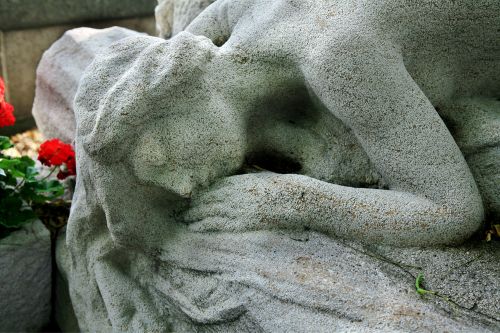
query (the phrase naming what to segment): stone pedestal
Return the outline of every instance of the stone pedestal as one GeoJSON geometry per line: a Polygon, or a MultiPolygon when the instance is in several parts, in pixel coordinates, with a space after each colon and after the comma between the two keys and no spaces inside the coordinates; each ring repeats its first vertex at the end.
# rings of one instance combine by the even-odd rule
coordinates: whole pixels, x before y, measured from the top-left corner
{"type": "Polygon", "coordinates": [[[38,221],[19,230],[0,240],[0,331],[27,332],[38,331],[49,322],[51,309],[51,247],[50,234],[40,221],[38,221]]]}

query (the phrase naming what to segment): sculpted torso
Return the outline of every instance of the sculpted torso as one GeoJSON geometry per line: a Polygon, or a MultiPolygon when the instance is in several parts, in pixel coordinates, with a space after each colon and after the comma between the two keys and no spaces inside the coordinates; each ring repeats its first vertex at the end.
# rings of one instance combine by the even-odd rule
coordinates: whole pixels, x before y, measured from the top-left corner
{"type": "Polygon", "coordinates": [[[74,209],[68,231],[69,244],[86,253],[89,243],[78,244],[79,236],[89,231],[89,213],[95,221],[96,232],[108,240],[105,249],[96,241],[95,252],[100,254],[100,266],[112,265],[116,245],[151,253],[161,252],[176,234],[287,229],[318,231],[335,237],[399,246],[423,246],[460,243],[468,238],[480,227],[486,213],[495,216],[500,211],[497,200],[499,151],[500,32],[500,2],[482,0],[473,4],[466,1],[334,1],[218,0],[206,9],[183,31],[169,40],[140,36],[119,42],[92,63],[82,81],[75,103],[78,127],[77,151],[82,157],[74,206],[95,207],[96,214],[74,209]],[[482,175],[479,190],[468,165],[482,175]],[[95,199],[82,191],[96,191],[95,199]]]}

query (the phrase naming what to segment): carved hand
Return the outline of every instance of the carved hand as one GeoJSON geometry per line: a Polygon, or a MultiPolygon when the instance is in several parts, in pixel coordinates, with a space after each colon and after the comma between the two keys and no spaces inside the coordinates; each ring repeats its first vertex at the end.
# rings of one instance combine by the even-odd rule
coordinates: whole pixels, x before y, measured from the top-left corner
{"type": "Polygon", "coordinates": [[[283,178],[300,177],[296,175],[282,175],[269,172],[262,172],[228,177],[221,180],[204,192],[194,196],[191,207],[184,216],[186,221],[190,223],[189,228],[194,231],[242,231],[293,227],[299,220],[293,209],[292,195],[283,195],[283,190],[281,186],[283,178]]]}

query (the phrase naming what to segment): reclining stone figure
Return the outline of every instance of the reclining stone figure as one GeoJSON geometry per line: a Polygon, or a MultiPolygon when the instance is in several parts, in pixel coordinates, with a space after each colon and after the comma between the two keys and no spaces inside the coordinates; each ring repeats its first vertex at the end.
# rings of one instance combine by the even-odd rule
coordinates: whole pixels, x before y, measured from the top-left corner
{"type": "MultiPolygon", "coordinates": [[[[135,286],[141,278],[134,263],[156,268],[153,258],[175,255],[175,243],[184,237],[212,236],[205,232],[237,232],[273,229],[313,230],[335,237],[396,246],[426,246],[462,243],[480,227],[485,213],[478,188],[458,143],[481,176],[481,191],[490,215],[498,214],[499,136],[500,47],[498,40],[500,3],[484,0],[471,4],[465,1],[413,3],[405,0],[365,1],[218,0],[201,13],[185,30],[169,40],[141,36],[128,38],[113,45],[89,66],[74,101],[77,124],[76,148],[79,158],[77,187],[67,235],[73,262],[72,274],[89,277],[89,292],[75,291],[72,296],[79,307],[92,306],[97,298],[102,300],[114,328],[158,322],[162,315],[154,306],[147,289],[135,286]],[[119,306],[114,300],[127,296],[127,290],[134,290],[134,305],[119,306]],[[454,125],[454,138],[439,115],[454,125]],[[268,171],[244,173],[251,167],[268,171]],[[469,133],[468,126],[481,133],[469,133]]],[[[214,323],[234,320],[240,313],[236,305],[199,314],[194,306],[182,314],[204,323],[214,323]]],[[[168,301],[183,306],[182,296],[168,301]]]]}
{"type": "MultiPolygon", "coordinates": [[[[474,21],[459,18],[467,13],[456,4],[435,12],[432,6],[417,8],[398,0],[358,7],[346,3],[318,4],[312,10],[308,2],[281,1],[277,2],[219,1],[206,10],[183,33],[169,41],[140,37],[120,43],[93,64],[76,100],[77,113],[83,114],[79,132],[90,155],[107,162],[122,160],[127,153],[139,181],[155,185],[180,197],[186,197],[219,178],[235,175],[250,156],[278,155],[296,162],[300,175],[254,174],[238,176],[219,182],[218,189],[194,199],[194,208],[186,215],[190,221],[200,220],[191,229],[216,230],[234,230],[305,227],[346,238],[360,237],[363,241],[400,245],[448,244],[461,242],[477,230],[484,216],[480,196],[462,153],[433,106],[445,110],[452,109],[467,121],[477,115],[463,116],[468,112],[495,114],[499,103],[495,100],[497,65],[490,60],[498,50],[492,47],[497,32],[482,32],[474,51],[461,50],[464,36],[455,33],[458,28],[480,30],[474,21]],[[411,9],[415,27],[425,17],[429,22],[425,31],[407,36],[397,24],[411,9]],[[135,142],[132,128],[142,128],[134,146],[141,147],[135,155],[121,146],[125,139],[135,142]],[[451,59],[436,56],[450,47],[441,42],[445,37],[458,48],[451,59]],[[349,156],[336,157],[335,146],[348,143],[354,152],[349,156]],[[374,171],[379,172],[388,189],[359,188],[375,185],[374,171]],[[454,27],[442,26],[441,15],[457,17],[454,27]],[[350,142],[333,143],[339,135],[328,124],[345,124],[339,139],[350,142]],[[476,78],[463,80],[464,67],[470,71],[476,67],[476,78]],[[272,13],[284,13],[289,20],[272,20],[272,13]],[[251,17],[258,19],[257,24],[247,22],[251,17]],[[435,61],[440,73],[430,65],[435,61]],[[266,7],[266,15],[257,12],[266,7]]],[[[478,144],[489,148],[499,134],[492,131],[492,137],[478,144]]]]}

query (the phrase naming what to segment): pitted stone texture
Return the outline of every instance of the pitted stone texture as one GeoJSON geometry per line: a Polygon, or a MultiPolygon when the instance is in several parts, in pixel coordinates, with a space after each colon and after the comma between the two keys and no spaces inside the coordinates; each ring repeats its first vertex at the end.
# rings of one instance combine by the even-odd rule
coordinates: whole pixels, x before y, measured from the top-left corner
{"type": "Polygon", "coordinates": [[[69,253],[67,249],[65,233],[65,229],[61,229],[58,234],[58,237],[56,243],[56,262],[58,270],[55,284],[56,288],[55,313],[55,319],[59,328],[64,332],[80,332],[77,319],[74,313],[73,306],[70,298],[68,286],[68,272],[70,269],[70,262],[69,253]]]}
{"type": "Polygon", "coordinates": [[[51,308],[51,245],[50,234],[40,221],[38,221],[19,230],[0,240],[0,332],[37,332],[49,323],[51,308]]]}
{"type": "MultiPolygon", "coordinates": [[[[479,99],[498,122],[495,100],[500,89],[500,65],[497,60],[500,3],[491,0],[413,3],[405,0],[364,1],[218,0],[201,12],[187,28],[169,40],[140,36],[119,41],[95,58],[84,74],[75,99],[77,168],[77,184],[66,238],[71,262],[68,274],[69,289],[81,330],[88,331],[365,331],[497,331],[496,294],[481,304],[477,290],[458,295],[456,314],[450,314],[440,305],[419,298],[412,290],[417,272],[399,271],[375,252],[365,253],[339,239],[386,246],[423,247],[464,243],[481,225],[485,213],[476,182],[459,147],[498,147],[494,130],[480,132],[481,140],[470,142],[476,135],[451,135],[437,111],[452,117],[457,112],[471,116],[465,121],[455,118],[454,129],[466,131],[479,99]],[[475,301],[480,311],[467,307],[475,301]]],[[[498,170],[477,160],[486,184],[493,184],[498,170]]],[[[457,291],[431,282],[430,287],[452,296],[457,291]]]]}
{"type": "Polygon", "coordinates": [[[155,10],[155,14],[157,30],[160,38],[169,38],[183,30],[208,6],[216,0],[158,0],[158,4],[155,10]]]}
{"type": "Polygon", "coordinates": [[[84,70],[92,61],[98,52],[118,40],[128,37],[137,35],[137,33],[124,28],[114,27],[105,29],[80,28],[69,30],[45,52],[37,68],[36,91],[32,112],[39,129],[46,138],[58,138],[70,144],[74,139],[75,133],[75,123],[73,107],[73,102],[78,84],[84,70]]]}
{"type": "MultiPolygon", "coordinates": [[[[73,292],[81,329],[91,331],[116,331],[217,332],[472,332],[498,332],[500,328],[500,312],[498,308],[500,280],[499,267],[494,264],[500,254],[499,244],[470,244],[457,248],[427,249],[406,249],[367,247],[352,243],[335,240],[313,232],[298,233],[288,232],[253,232],[233,234],[202,235],[179,232],[162,254],[155,258],[129,253],[130,259],[120,263],[128,267],[132,262],[140,268],[126,271],[128,275],[125,281],[120,267],[104,267],[105,259],[98,260],[95,266],[103,296],[97,308],[86,307],[84,312],[81,305],[82,295],[73,292]],[[415,290],[415,278],[420,271],[426,275],[425,287],[449,298],[449,302],[434,296],[420,297],[415,290]],[[124,311],[133,304],[140,312],[131,318],[124,313],[96,313],[106,309],[105,303],[115,309],[120,308],[124,311]],[[154,293],[147,297],[142,293],[148,289],[154,293]],[[147,278],[144,271],[154,274],[147,278]],[[96,321],[89,318],[101,318],[96,321]]],[[[80,289],[84,281],[72,280],[69,285],[80,289]]],[[[66,252],[66,247],[59,247],[58,252],[66,252]]]]}
{"type": "Polygon", "coordinates": [[[367,250],[379,255],[388,261],[397,264],[408,272],[423,273],[425,277],[425,287],[436,292],[445,298],[433,297],[436,300],[440,300],[443,305],[446,304],[452,315],[454,310],[459,309],[471,310],[479,316],[492,322],[495,329],[500,329],[500,276],[500,266],[497,262],[500,255],[500,241],[488,243],[483,242],[470,242],[457,248],[425,249],[396,249],[388,247],[367,247],[367,250]],[[451,300],[447,304],[444,298],[451,300]]]}

